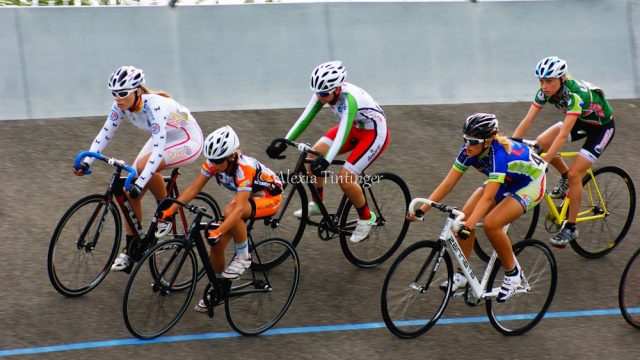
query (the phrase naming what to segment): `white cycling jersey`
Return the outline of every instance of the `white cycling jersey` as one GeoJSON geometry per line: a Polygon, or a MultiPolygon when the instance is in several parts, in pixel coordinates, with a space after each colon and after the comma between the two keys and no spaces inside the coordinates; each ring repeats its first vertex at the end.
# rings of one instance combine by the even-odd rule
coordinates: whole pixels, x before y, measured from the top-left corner
{"type": "MultiPolygon", "coordinates": [[[[338,100],[335,105],[329,104],[331,110],[340,120],[339,129],[333,143],[325,157],[330,163],[339,152],[348,136],[351,128],[366,129],[379,129],[386,128],[386,119],[383,110],[367,92],[355,85],[345,82],[341,85],[342,91],[338,100]]],[[[296,122],[285,137],[289,140],[295,140],[306,128],[311,121],[324,105],[320,102],[315,94],[313,94],[307,106],[296,122]]]]}
{"type": "MultiPolygon", "coordinates": [[[[167,167],[174,167],[195,161],[199,155],[202,148],[203,138],[201,129],[187,108],[178,103],[174,99],[155,94],[142,94],[142,108],[136,112],[120,109],[114,101],[110,113],[102,129],[95,139],[91,146],[90,151],[95,152],[101,152],[112,138],[123,121],[127,119],[135,126],[150,133],[151,137],[141,154],[151,152],[149,159],[143,170],[138,176],[137,185],[143,189],[164,158],[167,167]]],[[[90,166],[94,159],[88,158],[84,161],[90,166]]]]}

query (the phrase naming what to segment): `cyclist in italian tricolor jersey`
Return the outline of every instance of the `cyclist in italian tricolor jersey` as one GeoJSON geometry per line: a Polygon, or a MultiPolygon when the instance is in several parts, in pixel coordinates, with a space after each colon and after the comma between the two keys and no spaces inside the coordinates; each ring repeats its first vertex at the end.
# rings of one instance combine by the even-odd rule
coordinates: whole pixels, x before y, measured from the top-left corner
{"type": "Polygon", "coordinates": [[[535,72],[540,81],[540,87],[526,115],[514,133],[513,138],[523,138],[542,108],[548,101],[566,114],[564,120],[557,123],[538,136],[536,140],[547,153],[545,160],[551,163],[562,175],[560,182],[552,191],[551,198],[565,198],[568,189],[570,199],[568,221],[564,224],[560,232],[550,240],[553,245],[563,247],[569,242],[577,238],[576,220],[580,208],[583,192],[581,180],[586,172],[602,154],[616,134],[612,108],[605,98],[604,92],[599,88],[587,82],[570,78],[566,61],[554,56],[542,59],[537,65],[535,72]],[[561,149],[567,140],[573,142],[585,138],[587,139],[574,162],[569,168],[561,158],[554,157],[561,149]]]}
{"type": "MultiPolygon", "coordinates": [[[[192,163],[198,158],[203,146],[203,137],[201,129],[187,108],[177,102],[164,92],[155,93],[144,86],[145,82],[144,72],[132,66],[122,66],[112,73],[108,82],[108,86],[115,101],[111,107],[110,114],[91,146],[90,151],[100,153],[107,145],[123,122],[127,120],[140,129],[152,135],[137,155],[133,165],[139,175],[129,194],[132,206],[138,219],[142,216],[141,198],[148,188],[159,201],[167,196],[165,184],[160,172],[165,168],[173,168],[192,163]]],[[[133,240],[133,232],[126,223],[126,247],[113,264],[112,271],[129,271],[132,264],[126,252],[133,240]]],[[[156,234],[165,235],[170,229],[168,223],[156,234]]],[[[94,158],[85,158],[83,167],[88,168],[93,162],[94,158]]],[[[74,169],[74,173],[80,177],[85,173],[83,169],[74,169]]]]}
{"type": "MultiPolygon", "coordinates": [[[[464,143],[451,170],[445,178],[428,198],[434,201],[439,202],[452,191],[470,165],[489,177],[486,182],[474,192],[464,205],[463,211],[467,217],[463,225],[457,233],[458,237],[465,241],[457,241],[467,259],[471,258],[475,233],[475,225],[484,217],[483,229],[496,251],[505,271],[503,283],[496,301],[501,302],[508,300],[517,290],[525,276],[514,255],[509,237],[503,230],[504,226],[511,223],[536,206],[542,200],[545,190],[545,172],[547,163],[528,147],[498,134],[498,121],[493,114],[478,113],[468,117],[463,125],[464,143]]],[[[458,269],[453,278],[453,291],[465,287],[468,281],[458,269]]],[[[425,204],[413,215],[408,215],[406,220],[413,221],[423,216],[431,207],[425,204]]],[[[440,286],[446,289],[449,283],[445,282],[440,286]]]]}
{"type": "MultiPolygon", "coordinates": [[[[362,190],[357,183],[357,177],[383,153],[389,142],[390,136],[383,110],[367,92],[352,84],[345,82],[347,71],[340,61],[331,61],[320,65],[313,70],[310,81],[310,87],[314,93],[302,114],[286,135],[287,140],[296,140],[326,103],[339,119],[339,124],[330,129],[312,148],[326,156],[314,159],[310,167],[311,172],[317,176],[315,183],[319,193],[319,198],[315,198],[309,203],[308,216],[320,215],[321,213],[316,203],[323,200],[323,192],[324,180],[323,173],[338,154],[351,152],[344,165],[340,170],[337,181],[345,194],[357,209],[359,216],[358,224],[349,240],[359,242],[367,238],[370,230],[376,221],[376,214],[370,211],[362,190]]],[[[287,148],[283,142],[268,148],[266,153],[274,159],[287,148]]],[[[298,210],[294,215],[301,217],[302,211],[298,210]]]]}

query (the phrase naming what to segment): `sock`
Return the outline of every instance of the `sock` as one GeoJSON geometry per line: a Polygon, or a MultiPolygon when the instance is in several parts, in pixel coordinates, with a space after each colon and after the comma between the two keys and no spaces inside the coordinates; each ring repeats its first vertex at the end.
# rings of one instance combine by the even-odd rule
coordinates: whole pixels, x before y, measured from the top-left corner
{"type": "Polygon", "coordinates": [[[357,209],[358,214],[360,219],[365,220],[367,220],[371,218],[370,209],[369,211],[368,205],[366,202],[365,203],[362,207],[358,208],[357,209]]]}
{"type": "Polygon", "coordinates": [[[565,227],[566,228],[572,231],[575,231],[576,227],[576,224],[571,222],[566,222],[565,227]]]}
{"type": "Polygon", "coordinates": [[[563,173],[565,174],[561,174],[561,176],[563,179],[567,179],[568,175],[568,172],[563,173]]]}
{"type": "Polygon", "coordinates": [[[318,194],[319,198],[316,198],[315,195],[312,195],[312,200],[317,203],[319,202],[323,202],[324,194],[323,192],[324,188],[322,187],[318,187],[317,190],[318,190],[318,194]]]}
{"type": "Polygon", "coordinates": [[[122,252],[124,253],[128,253],[129,251],[130,246],[134,239],[134,236],[132,235],[128,235],[128,233],[125,237],[126,243],[126,245],[122,252]]]}
{"type": "Polygon", "coordinates": [[[237,256],[243,259],[247,259],[249,258],[248,247],[248,240],[244,240],[242,243],[236,244],[235,243],[236,249],[236,256],[237,256]]]}
{"type": "Polygon", "coordinates": [[[516,266],[511,270],[505,271],[505,275],[511,277],[513,276],[517,276],[519,273],[518,267],[516,266]]]}

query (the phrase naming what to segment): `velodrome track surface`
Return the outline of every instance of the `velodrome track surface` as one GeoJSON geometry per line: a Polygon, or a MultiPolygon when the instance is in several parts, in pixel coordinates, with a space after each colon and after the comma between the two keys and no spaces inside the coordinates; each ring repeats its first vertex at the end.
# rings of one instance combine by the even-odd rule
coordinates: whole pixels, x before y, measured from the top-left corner
{"type": "MultiPolygon", "coordinates": [[[[439,325],[415,340],[399,340],[384,327],[379,308],[382,282],[391,260],[375,269],[358,269],[345,260],[337,240],[320,242],[314,228],[308,228],[299,248],[302,274],[300,288],[288,313],[270,333],[254,338],[238,337],[227,324],[221,307],[213,320],[189,310],[176,327],[157,343],[134,341],[122,321],[121,306],[126,275],[112,272],[96,290],[78,299],[63,298],[50,285],[45,267],[49,239],[63,212],[82,195],[103,192],[112,169],[97,163],[93,175],[78,179],[71,172],[72,160],[77,152],[87,149],[105,119],[101,117],[0,122],[0,200],[0,232],[2,240],[2,258],[0,262],[0,357],[19,353],[26,359],[121,359],[126,358],[181,359],[307,359],[507,358],[526,359],[566,358],[595,359],[637,359],[640,348],[640,332],[627,325],[617,310],[617,290],[623,268],[633,251],[640,246],[637,218],[623,244],[601,260],[586,260],[569,249],[553,250],[559,265],[559,286],[547,317],[529,333],[519,337],[504,337],[487,322],[484,306],[471,308],[458,301],[451,301],[439,325]],[[174,336],[192,335],[191,340],[174,336]]],[[[413,197],[428,195],[449,169],[460,145],[462,119],[474,112],[496,112],[503,131],[509,135],[528,108],[528,103],[499,103],[428,106],[385,106],[392,135],[391,145],[369,173],[382,169],[400,174],[408,183],[413,197]]],[[[263,150],[272,138],[284,135],[299,114],[301,109],[284,110],[195,113],[205,133],[229,123],[238,131],[244,152],[257,157],[276,170],[285,169],[296,154],[290,150],[287,161],[268,160],[263,150]]],[[[615,164],[624,168],[640,183],[637,147],[640,130],[640,100],[613,100],[618,133],[598,164],[615,164]]],[[[129,124],[123,126],[105,153],[131,162],[147,137],[129,124]]],[[[426,222],[412,225],[401,249],[423,238],[436,239],[444,218],[434,212],[429,214],[426,222]]],[[[445,202],[460,205],[483,178],[471,171],[445,202]]],[[[334,121],[326,110],[309,127],[302,139],[313,143],[334,121]]],[[[530,132],[531,137],[560,118],[560,112],[548,106],[530,132]]],[[[229,193],[212,182],[205,189],[224,205],[229,198],[229,193]]],[[[182,186],[193,178],[199,165],[183,168],[182,186]]],[[[540,225],[535,236],[547,242],[548,236],[540,225]]],[[[336,185],[325,192],[328,198],[338,198],[336,185]]]]}

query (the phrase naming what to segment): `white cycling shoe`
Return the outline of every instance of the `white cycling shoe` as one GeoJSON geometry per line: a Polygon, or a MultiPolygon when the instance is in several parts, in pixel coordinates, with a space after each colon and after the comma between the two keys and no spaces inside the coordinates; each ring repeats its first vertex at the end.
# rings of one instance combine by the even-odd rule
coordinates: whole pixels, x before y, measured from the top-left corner
{"type": "MultiPolygon", "coordinates": [[[[322,214],[320,210],[318,205],[314,202],[312,201],[308,203],[308,217],[320,215],[322,214]]],[[[300,219],[302,218],[302,209],[298,209],[292,214],[296,217],[300,219]]]]}
{"type": "Polygon", "coordinates": [[[111,268],[112,271],[123,271],[127,270],[130,266],[131,264],[131,260],[129,255],[125,253],[120,253],[112,265],[111,268]]]}

